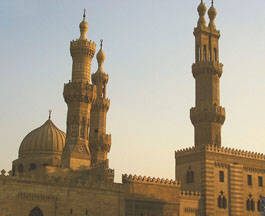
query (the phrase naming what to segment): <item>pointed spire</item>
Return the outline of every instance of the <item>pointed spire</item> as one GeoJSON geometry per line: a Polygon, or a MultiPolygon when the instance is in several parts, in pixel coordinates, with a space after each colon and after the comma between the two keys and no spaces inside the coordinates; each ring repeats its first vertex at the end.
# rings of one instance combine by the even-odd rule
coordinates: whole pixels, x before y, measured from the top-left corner
{"type": "Polygon", "coordinates": [[[86,9],[84,9],[83,18],[83,19],[79,26],[80,30],[80,39],[85,40],[87,39],[87,37],[88,23],[86,21],[86,9]]]}
{"type": "Polygon", "coordinates": [[[214,7],[214,1],[212,0],[212,2],[211,6],[208,11],[209,20],[210,20],[208,27],[212,30],[216,30],[215,20],[217,13],[216,9],[214,7]]]}
{"type": "Polygon", "coordinates": [[[205,14],[207,9],[203,1],[204,0],[201,0],[201,2],[198,7],[197,9],[199,16],[198,22],[197,23],[197,27],[206,27],[206,25],[205,14]]]}
{"type": "Polygon", "coordinates": [[[102,47],[103,47],[103,41],[101,38],[100,43],[100,48],[99,52],[98,52],[96,57],[98,62],[98,72],[103,72],[103,67],[104,61],[106,57],[102,47]]]}
{"type": "Polygon", "coordinates": [[[103,39],[101,39],[100,41],[100,45],[101,49],[100,47],[101,50],[103,46],[103,39]]]}
{"type": "Polygon", "coordinates": [[[51,119],[51,115],[52,111],[50,108],[49,113],[48,119],[50,120],[51,119]]]}
{"type": "Polygon", "coordinates": [[[84,22],[86,19],[86,9],[84,7],[83,20],[84,22]]]}

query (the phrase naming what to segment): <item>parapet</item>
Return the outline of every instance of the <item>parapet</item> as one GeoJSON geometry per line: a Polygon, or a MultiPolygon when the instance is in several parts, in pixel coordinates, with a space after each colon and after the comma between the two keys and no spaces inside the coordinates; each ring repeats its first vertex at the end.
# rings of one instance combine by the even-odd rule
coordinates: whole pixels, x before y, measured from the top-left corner
{"type": "Polygon", "coordinates": [[[192,147],[175,151],[175,158],[189,154],[197,152],[202,152],[202,151],[219,153],[220,154],[230,155],[240,157],[252,159],[261,160],[265,160],[265,155],[261,153],[252,152],[248,151],[225,147],[220,147],[213,145],[205,145],[201,147],[192,147]]]}
{"type": "Polygon", "coordinates": [[[125,184],[135,183],[144,184],[162,185],[165,186],[180,187],[180,183],[179,181],[175,181],[171,179],[172,180],[161,178],[163,179],[152,177],[154,178],[143,176],[144,177],[140,176],[123,174],[122,177],[122,183],[125,184]]]}
{"type": "MultiPolygon", "coordinates": [[[[10,182],[20,182],[34,184],[48,185],[62,187],[69,187],[82,188],[86,189],[95,188],[105,190],[105,189],[110,190],[117,191],[121,190],[120,184],[101,181],[95,181],[95,179],[90,177],[89,175],[84,178],[80,177],[68,176],[61,176],[39,175],[27,175],[13,176],[11,171],[9,171],[7,175],[6,170],[2,170],[0,176],[0,183],[1,181],[10,182]]],[[[110,176],[114,176],[114,170],[108,169],[109,170],[105,170],[105,174],[107,174],[110,176]]]]}
{"type": "Polygon", "coordinates": [[[181,191],[180,196],[181,194],[181,198],[190,199],[197,199],[195,200],[200,199],[201,196],[199,192],[189,191],[181,191]]]}

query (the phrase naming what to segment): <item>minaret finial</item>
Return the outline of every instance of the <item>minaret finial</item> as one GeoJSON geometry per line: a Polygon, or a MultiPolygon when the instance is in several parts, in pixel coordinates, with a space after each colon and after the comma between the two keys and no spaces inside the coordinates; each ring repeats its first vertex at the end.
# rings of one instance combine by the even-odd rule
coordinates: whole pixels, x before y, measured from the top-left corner
{"type": "Polygon", "coordinates": [[[104,52],[102,48],[103,46],[103,39],[101,39],[100,42],[100,50],[98,52],[96,57],[98,62],[98,70],[99,72],[103,72],[103,64],[106,57],[104,52]]]}
{"type": "Polygon", "coordinates": [[[86,9],[84,8],[83,19],[85,22],[86,16],[86,9]]]}
{"type": "Polygon", "coordinates": [[[103,44],[103,39],[101,39],[100,42],[100,47],[102,50],[103,44]]]}
{"type": "Polygon", "coordinates": [[[49,113],[49,117],[48,117],[50,121],[51,117],[52,110],[50,108],[49,113]]]}

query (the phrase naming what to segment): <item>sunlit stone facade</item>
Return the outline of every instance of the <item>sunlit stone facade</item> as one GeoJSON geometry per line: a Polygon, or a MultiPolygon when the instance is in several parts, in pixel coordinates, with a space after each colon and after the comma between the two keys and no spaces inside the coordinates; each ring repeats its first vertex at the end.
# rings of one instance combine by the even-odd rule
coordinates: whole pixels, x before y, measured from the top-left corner
{"type": "Polygon", "coordinates": [[[204,17],[207,10],[202,1],[198,8],[199,18],[197,26],[194,30],[195,42],[195,62],[192,66],[192,72],[196,82],[196,100],[195,107],[190,109],[190,116],[195,132],[195,144],[192,148],[175,151],[176,167],[176,180],[123,174],[121,183],[114,182],[114,170],[109,168],[108,157],[111,146],[111,135],[106,134],[106,119],[110,104],[107,94],[107,87],[109,76],[104,72],[103,65],[106,56],[103,50],[102,40],[96,56],[98,64],[98,70],[91,75],[91,62],[96,52],[96,43],[87,39],[88,25],[85,18],[85,12],[80,26],[80,38],[70,42],[70,52],[73,60],[72,71],[72,78],[64,86],[63,96],[68,107],[66,126],[66,134],[55,126],[50,117],[42,126],[32,131],[25,137],[20,146],[18,159],[13,161],[12,170],[7,173],[3,169],[0,175],[0,216],[98,216],[102,215],[115,216],[226,216],[260,215],[260,195],[264,194],[263,183],[265,168],[265,157],[261,154],[247,152],[221,147],[221,128],[225,120],[225,110],[220,104],[220,90],[219,79],[221,78],[223,65],[219,61],[219,42],[220,34],[215,25],[216,10],[212,5],[208,12],[210,21],[208,27],[204,17]]]}

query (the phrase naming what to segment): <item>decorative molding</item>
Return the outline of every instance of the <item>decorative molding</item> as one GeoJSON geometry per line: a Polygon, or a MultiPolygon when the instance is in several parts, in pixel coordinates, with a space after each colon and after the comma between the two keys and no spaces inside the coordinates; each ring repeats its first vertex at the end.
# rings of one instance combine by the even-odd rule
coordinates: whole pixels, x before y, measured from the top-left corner
{"type": "Polygon", "coordinates": [[[53,201],[58,200],[58,197],[51,195],[44,194],[40,193],[33,193],[19,192],[17,195],[17,197],[18,199],[34,201],[36,200],[37,201],[53,201]]]}
{"type": "Polygon", "coordinates": [[[200,192],[188,191],[181,191],[181,197],[182,197],[186,199],[200,199],[201,195],[200,192]]]}
{"type": "Polygon", "coordinates": [[[201,147],[192,147],[175,151],[175,158],[189,154],[199,152],[210,152],[222,154],[226,155],[230,155],[238,157],[246,158],[251,159],[261,160],[265,161],[265,157],[264,154],[260,153],[253,152],[231,148],[225,147],[220,147],[212,145],[205,145],[201,147]]]}
{"type": "Polygon", "coordinates": [[[175,181],[171,179],[172,180],[161,178],[163,179],[152,177],[154,178],[143,176],[144,177],[140,176],[123,174],[122,177],[122,183],[125,184],[136,183],[145,184],[149,184],[162,185],[167,186],[180,187],[180,183],[179,181],[175,181]]]}

